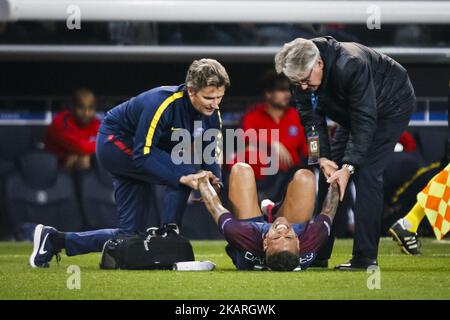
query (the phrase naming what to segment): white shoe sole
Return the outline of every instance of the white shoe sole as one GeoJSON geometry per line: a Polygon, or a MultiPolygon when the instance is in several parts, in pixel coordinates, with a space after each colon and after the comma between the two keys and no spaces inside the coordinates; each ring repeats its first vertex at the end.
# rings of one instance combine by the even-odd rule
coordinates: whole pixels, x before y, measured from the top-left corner
{"type": "Polygon", "coordinates": [[[38,267],[34,262],[36,256],[40,247],[40,246],[42,231],[44,227],[42,224],[40,224],[35,227],[33,243],[34,245],[33,251],[29,259],[29,262],[32,268],[36,268],[38,267]]]}

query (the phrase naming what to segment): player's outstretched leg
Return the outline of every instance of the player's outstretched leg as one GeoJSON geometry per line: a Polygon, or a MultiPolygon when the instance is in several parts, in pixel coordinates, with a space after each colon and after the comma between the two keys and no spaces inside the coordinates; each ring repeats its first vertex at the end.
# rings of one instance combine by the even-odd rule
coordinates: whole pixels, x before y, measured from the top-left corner
{"type": "Polygon", "coordinates": [[[52,227],[40,224],[35,227],[33,243],[34,247],[31,255],[29,259],[30,265],[34,268],[48,268],[50,262],[55,255],[58,262],[60,259],[59,253],[61,249],[56,245],[58,234],[59,233],[56,229],[52,227]]]}
{"type": "Polygon", "coordinates": [[[250,165],[243,163],[237,163],[232,167],[229,179],[229,192],[228,196],[233,214],[239,219],[249,219],[261,216],[262,214],[258,202],[256,183],[253,170],[250,165]]]}

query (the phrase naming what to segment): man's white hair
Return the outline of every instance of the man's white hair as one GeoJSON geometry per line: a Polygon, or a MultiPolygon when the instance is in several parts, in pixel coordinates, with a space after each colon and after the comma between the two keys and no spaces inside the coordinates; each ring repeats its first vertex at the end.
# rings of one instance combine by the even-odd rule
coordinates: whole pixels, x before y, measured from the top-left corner
{"type": "Polygon", "coordinates": [[[300,38],[298,38],[288,43],[285,43],[282,49],[275,55],[275,68],[278,73],[284,73],[287,78],[292,82],[297,82],[310,72],[320,55],[318,48],[311,40],[300,38]]]}

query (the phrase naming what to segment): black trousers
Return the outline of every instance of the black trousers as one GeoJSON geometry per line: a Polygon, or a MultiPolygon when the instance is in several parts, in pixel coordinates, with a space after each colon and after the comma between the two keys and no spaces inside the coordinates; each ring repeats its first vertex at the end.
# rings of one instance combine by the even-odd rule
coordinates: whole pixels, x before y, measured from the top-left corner
{"type": "MultiPolygon", "coordinates": [[[[356,196],[354,209],[355,217],[355,231],[353,247],[353,256],[357,258],[363,258],[376,259],[378,254],[378,246],[381,233],[381,228],[383,208],[383,175],[389,159],[402,132],[407,128],[413,108],[415,104],[415,99],[413,98],[399,106],[400,110],[408,110],[400,116],[388,119],[379,119],[375,133],[366,158],[363,163],[357,171],[352,177],[354,181],[356,190],[356,196]]],[[[332,155],[333,160],[340,164],[343,157],[347,142],[350,136],[350,130],[339,126],[331,143],[332,155]]],[[[331,254],[334,243],[334,231],[332,227],[330,238],[328,242],[321,250],[317,259],[329,259],[331,254]]]]}

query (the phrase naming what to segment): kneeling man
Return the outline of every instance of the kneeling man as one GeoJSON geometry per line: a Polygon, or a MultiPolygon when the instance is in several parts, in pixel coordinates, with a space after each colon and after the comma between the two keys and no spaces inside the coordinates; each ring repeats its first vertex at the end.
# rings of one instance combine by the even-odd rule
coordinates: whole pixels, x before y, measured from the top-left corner
{"type": "Polygon", "coordinates": [[[312,171],[302,169],[297,171],[288,186],[282,202],[269,208],[268,213],[269,219],[265,219],[258,204],[256,185],[252,168],[248,164],[239,163],[234,165],[231,171],[229,186],[229,198],[233,214],[222,206],[221,202],[214,189],[209,182],[207,174],[198,179],[198,188],[205,204],[228,243],[226,251],[237,268],[241,270],[268,269],[276,271],[282,271],[303,270],[309,267],[316,257],[318,250],[327,240],[330,233],[330,229],[339,201],[339,192],[337,184],[333,183],[330,187],[321,212],[318,216],[312,219],[315,200],[315,180],[312,171]],[[270,222],[272,216],[274,221],[270,222]]]}

